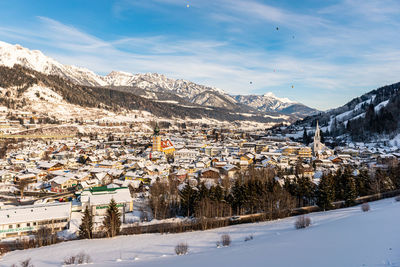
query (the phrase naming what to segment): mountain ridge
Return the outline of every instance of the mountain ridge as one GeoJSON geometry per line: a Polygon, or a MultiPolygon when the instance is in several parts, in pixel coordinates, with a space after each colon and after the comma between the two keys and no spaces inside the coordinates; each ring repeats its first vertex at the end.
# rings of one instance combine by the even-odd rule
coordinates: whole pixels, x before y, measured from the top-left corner
{"type": "Polygon", "coordinates": [[[221,89],[204,85],[200,85],[190,81],[181,79],[172,79],[162,74],[154,73],[134,74],[121,71],[112,71],[108,74],[104,76],[99,75],[88,69],[75,66],[64,65],[45,55],[40,50],[30,50],[19,45],[13,45],[0,41],[0,64],[9,67],[16,65],[20,65],[48,75],[56,75],[69,80],[76,84],[86,86],[115,88],[118,87],[125,87],[125,91],[137,92],[138,88],[144,90],[140,96],[145,98],[162,101],[169,100],[175,96],[178,100],[183,99],[189,103],[209,107],[223,108],[234,111],[247,112],[260,112],[264,113],[275,112],[293,117],[293,119],[297,119],[312,114],[315,110],[285,98],[278,98],[271,93],[267,93],[258,97],[263,99],[264,104],[258,105],[246,100],[245,96],[239,97],[230,95],[221,89]],[[169,94],[168,99],[162,97],[169,94]]]}

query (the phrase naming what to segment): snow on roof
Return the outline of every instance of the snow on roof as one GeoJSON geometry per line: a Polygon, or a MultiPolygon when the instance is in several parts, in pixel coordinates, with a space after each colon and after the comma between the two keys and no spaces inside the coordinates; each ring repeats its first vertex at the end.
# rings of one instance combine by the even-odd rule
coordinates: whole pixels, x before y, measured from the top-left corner
{"type": "Polygon", "coordinates": [[[64,176],[57,176],[55,177],[49,181],[52,182],[53,182],[57,184],[61,184],[59,185],[63,184],[69,180],[73,178],[65,176],[64,176]]]}
{"type": "Polygon", "coordinates": [[[38,167],[43,168],[50,168],[56,165],[58,163],[56,162],[50,162],[40,161],[42,162],[38,162],[38,167]]]}
{"type": "Polygon", "coordinates": [[[30,221],[37,221],[53,219],[69,218],[71,213],[71,205],[70,201],[65,203],[55,203],[39,205],[35,205],[21,206],[3,209],[0,209],[0,224],[9,224],[20,223],[30,221]]]}
{"type": "Polygon", "coordinates": [[[226,171],[230,171],[234,169],[238,169],[237,168],[236,166],[231,164],[228,164],[222,167],[222,169],[224,169],[226,171]]]}
{"type": "Polygon", "coordinates": [[[112,198],[118,203],[122,203],[129,202],[132,200],[129,189],[127,188],[108,188],[104,186],[105,187],[98,187],[92,188],[88,190],[84,190],[81,195],[81,200],[83,203],[86,202],[90,203],[90,205],[108,205],[110,202],[112,198]]]}

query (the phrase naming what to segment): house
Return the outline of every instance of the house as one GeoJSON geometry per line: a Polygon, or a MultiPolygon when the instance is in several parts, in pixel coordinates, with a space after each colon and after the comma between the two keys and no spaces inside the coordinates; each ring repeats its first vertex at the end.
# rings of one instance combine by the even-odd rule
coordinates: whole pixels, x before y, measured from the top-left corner
{"type": "Polygon", "coordinates": [[[218,169],[210,167],[205,169],[204,169],[200,171],[200,178],[207,179],[213,179],[215,180],[220,178],[220,174],[218,169]]]}
{"type": "Polygon", "coordinates": [[[35,182],[37,181],[37,177],[35,173],[27,173],[23,174],[19,174],[14,177],[14,182],[18,182],[22,181],[30,183],[31,182],[35,182]]]}
{"type": "Polygon", "coordinates": [[[40,161],[42,162],[38,162],[38,168],[44,170],[45,170],[49,172],[58,170],[62,170],[64,166],[65,165],[59,162],[52,162],[40,161]]]}
{"type": "Polygon", "coordinates": [[[92,174],[93,178],[99,180],[100,184],[105,185],[107,185],[111,183],[113,179],[113,177],[106,172],[97,172],[92,174]]]}
{"type": "Polygon", "coordinates": [[[49,181],[51,185],[51,191],[54,192],[63,192],[68,191],[68,189],[72,188],[77,185],[77,180],[70,175],[67,175],[63,176],[57,176],[52,179],[49,181]]]}
{"type": "Polygon", "coordinates": [[[4,183],[13,181],[13,179],[15,175],[13,172],[6,170],[1,170],[0,173],[0,183],[4,183]]]}
{"type": "Polygon", "coordinates": [[[255,155],[251,153],[247,153],[241,157],[240,160],[243,161],[247,161],[249,166],[251,164],[252,164],[255,158],[255,155]]]}
{"type": "Polygon", "coordinates": [[[221,174],[222,174],[229,178],[234,178],[236,174],[239,170],[240,169],[236,166],[231,164],[227,164],[221,168],[221,174]]]}
{"type": "Polygon", "coordinates": [[[188,172],[184,169],[180,169],[174,173],[174,176],[181,181],[183,181],[188,178],[188,172]]]}
{"type": "Polygon", "coordinates": [[[173,154],[175,150],[175,149],[171,141],[167,139],[168,140],[162,140],[161,143],[161,148],[162,152],[163,152],[168,155],[173,154]]]}

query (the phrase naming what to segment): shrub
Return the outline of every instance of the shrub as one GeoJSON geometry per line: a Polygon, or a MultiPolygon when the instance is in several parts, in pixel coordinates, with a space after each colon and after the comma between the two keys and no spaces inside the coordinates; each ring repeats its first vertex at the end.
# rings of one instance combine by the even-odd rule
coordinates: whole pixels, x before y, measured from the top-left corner
{"type": "Polygon", "coordinates": [[[75,255],[72,255],[64,259],[63,264],[64,265],[82,264],[86,264],[91,262],[91,257],[87,254],[83,252],[81,252],[75,255]]]}
{"type": "Polygon", "coordinates": [[[366,212],[370,210],[370,205],[367,203],[363,203],[361,206],[361,210],[364,212],[366,212]]]}
{"type": "Polygon", "coordinates": [[[91,261],[91,257],[89,255],[82,252],[80,252],[80,253],[76,255],[76,262],[77,264],[90,263],[91,261]]]}
{"type": "Polygon", "coordinates": [[[400,196],[396,196],[398,197],[395,197],[395,201],[400,202],[400,196]]]}
{"type": "Polygon", "coordinates": [[[75,262],[76,256],[74,255],[72,255],[64,259],[63,264],[64,265],[71,265],[75,264],[75,262]]]}
{"type": "Polygon", "coordinates": [[[230,246],[231,242],[231,239],[229,235],[227,234],[225,234],[221,236],[221,242],[222,246],[230,246]]]}
{"type": "Polygon", "coordinates": [[[29,258],[25,260],[20,262],[20,266],[23,267],[33,267],[35,266],[31,263],[31,259],[29,258]]]}
{"type": "Polygon", "coordinates": [[[0,244],[0,257],[9,251],[9,250],[8,246],[4,245],[5,244],[0,244]]]}
{"type": "Polygon", "coordinates": [[[253,240],[254,236],[253,238],[253,235],[248,235],[250,236],[246,236],[244,240],[246,242],[252,240],[253,240]]]}
{"type": "Polygon", "coordinates": [[[188,247],[189,247],[187,243],[179,243],[175,248],[175,253],[178,255],[184,255],[188,253],[188,247]]]}
{"type": "Polygon", "coordinates": [[[295,222],[295,227],[296,229],[300,229],[308,227],[311,225],[311,220],[310,218],[303,215],[301,216],[299,216],[295,222]]]}

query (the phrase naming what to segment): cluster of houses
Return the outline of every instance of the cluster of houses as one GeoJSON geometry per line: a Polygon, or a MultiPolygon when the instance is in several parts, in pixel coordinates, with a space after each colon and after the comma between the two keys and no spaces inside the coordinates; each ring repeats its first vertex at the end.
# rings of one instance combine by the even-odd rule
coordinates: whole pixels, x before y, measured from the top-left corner
{"type": "Polygon", "coordinates": [[[238,173],[249,168],[278,168],[285,178],[295,177],[295,174],[309,177],[317,182],[323,173],[334,171],[348,164],[359,167],[380,168],[397,163],[400,154],[393,151],[339,147],[334,150],[329,149],[321,143],[317,126],[313,143],[308,146],[283,138],[261,135],[243,137],[243,134],[228,131],[216,134],[211,131],[196,130],[172,133],[168,132],[161,133],[157,126],[152,137],[147,133],[133,133],[117,136],[98,136],[94,138],[85,137],[51,141],[24,141],[19,149],[9,151],[4,159],[0,161],[0,203],[0,239],[30,233],[43,221],[52,222],[53,228],[60,230],[68,226],[70,216],[64,216],[67,212],[80,211],[88,206],[98,217],[103,214],[111,198],[115,199],[124,216],[133,211],[133,194],[137,188],[145,191],[156,181],[166,180],[170,177],[194,185],[203,182],[208,186],[220,183],[225,178],[234,179],[238,173]],[[58,202],[48,204],[41,201],[31,205],[40,195],[57,196],[52,199],[62,201],[78,197],[74,204],[58,202]],[[61,205],[62,215],[51,214],[50,210],[44,210],[47,204],[51,207],[61,205]],[[42,214],[37,217],[24,216],[33,213],[42,214]],[[21,198],[21,190],[25,192],[25,198],[21,198]],[[10,192],[15,192],[15,196],[10,197],[10,192]]]}

